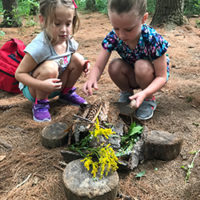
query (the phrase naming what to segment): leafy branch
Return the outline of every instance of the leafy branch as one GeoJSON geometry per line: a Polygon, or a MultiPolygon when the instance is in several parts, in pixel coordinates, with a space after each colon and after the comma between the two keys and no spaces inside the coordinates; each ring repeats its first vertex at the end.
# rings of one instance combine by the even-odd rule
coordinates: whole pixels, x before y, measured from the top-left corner
{"type": "Polygon", "coordinates": [[[186,170],[186,174],[185,181],[188,182],[193,168],[194,166],[194,162],[200,152],[200,148],[198,151],[195,151],[191,153],[195,155],[194,156],[191,163],[186,166],[188,167],[182,166],[180,167],[185,170],[186,170]]]}
{"type": "Polygon", "coordinates": [[[121,147],[120,152],[119,150],[116,154],[117,157],[119,157],[130,154],[130,153],[132,150],[134,145],[140,138],[140,136],[143,130],[143,127],[141,125],[137,125],[134,121],[131,125],[127,134],[122,136],[121,139],[121,147]]]}
{"type": "Polygon", "coordinates": [[[80,161],[84,163],[85,168],[89,171],[91,170],[91,173],[95,179],[100,169],[100,180],[104,175],[104,171],[106,177],[110,171],[116,171],[118,167],[117,165],[118,163],[118,159],[115,154],[115,152],[111,146],[110,148],[110,144],[106,145],[106,147],[104,143],[100,143],[98,147],[91,147],[90,143],[91,143],[92,139],[96,139],[97,142],[100,142],[98,137],[103,137],[108,140],[110,135],[117,134],[110,128],[101,128],[99,122],[98,118],[97,118],[94,129],[88,133],[91,133],[84,138],[77,144],[76,144],[69,146],[69,150],[76,151],[84,158],[80,161]]]}

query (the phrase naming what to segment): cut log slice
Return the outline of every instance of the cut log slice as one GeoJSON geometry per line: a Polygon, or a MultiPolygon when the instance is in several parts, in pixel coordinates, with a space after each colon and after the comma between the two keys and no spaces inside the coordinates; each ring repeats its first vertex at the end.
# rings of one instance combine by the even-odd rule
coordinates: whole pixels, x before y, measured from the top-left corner
{"type": "Polygon", "coordinates": [[[87,171],[87,170],[82,162],[79,161],[82,159],[78,159],[71,162],[67,165],[63,173],[63,180],[67,199],[72,200],[114,200],[117,194],[118,187],[119,181],[119,177],[117,172],[111,173],[107,176],[102,178],[103,179],[94,178],[96,179],[93,178],[91,173],[87,171]]]}
{"type": "Polygon", "coordinates": [[[179,154],[181,150],[183,140],[175,135],[165,131],[158,131],[154,130],[147,134],[144,143],[144,156],[145,160],[149,160],[154,159],[162,160],[166,161],[175,159],[179,154]]]}
{"type": "Polygon", "coordinates": [[[47,148],[53,148],[65,145],[66,143],[67,145],[68,138],[67,140],[68,134],[68,128],[67,124],[59,122],[58,122],[45,127],[42,131],[41,138],[42,145],[47,148]]]}
{"type": "Polygon", "coordinates": [[[60,152],[63,157],[64,161],[68,163],[74,160],[82,158],[80,154],[76,152],[74,152],[67,150],[61,150],[60,152]]]}

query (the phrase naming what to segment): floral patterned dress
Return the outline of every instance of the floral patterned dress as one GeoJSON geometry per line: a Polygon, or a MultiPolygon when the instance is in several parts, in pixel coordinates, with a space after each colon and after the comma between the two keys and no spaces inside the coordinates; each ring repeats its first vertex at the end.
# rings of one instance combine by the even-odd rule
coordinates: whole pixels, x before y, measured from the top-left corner
{"type": "MultiPolygon", "coordinates": [[[[124,61],[130,64],[130,65],[134,67],[134,63],[138,60],[140,59],[144,59],[152,61],[158,58],[164,54],[167,50],[169,46],[169,44],[161,35],[156,32],[156,30],[145,24],[143,24],[141,29],[141,35],[138,44],[137,44],[135,49],[130,49],[128,45],[126,45],[123,41],[119,39],[114,30],[113,30],[106,36],[102,42],[102,47],[108,51],[108,52],[112,52],[114,50],[118,52],[118,53],[124,61]]],[[[167,55],[167,61],[166,59],[167,65],[167,71],[169,75],[169,59],[167,55]]]]}

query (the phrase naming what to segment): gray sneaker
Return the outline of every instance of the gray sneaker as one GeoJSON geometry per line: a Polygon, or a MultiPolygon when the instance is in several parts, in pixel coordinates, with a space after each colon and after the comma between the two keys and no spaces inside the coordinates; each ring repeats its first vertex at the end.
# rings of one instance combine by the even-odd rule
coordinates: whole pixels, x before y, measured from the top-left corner
{"type": "Polygon", "coordinates": [[[147,100],[147,99],[143,101],[143,102],[140,107],[136,110],[135,115],[137,119],[142,120],[147,120],[151,118],[152,118],[152,117],[157,106],[157,104],[154,96],[152,99],[147,100]]]}
{"type": "Polygon", "coordinates": [[[130,103],[130,101],[129,97],[133,95],[133,92],[121,91],[120,93],[120,97],[118,101],[118,102],[123,103],[130,103]]]}

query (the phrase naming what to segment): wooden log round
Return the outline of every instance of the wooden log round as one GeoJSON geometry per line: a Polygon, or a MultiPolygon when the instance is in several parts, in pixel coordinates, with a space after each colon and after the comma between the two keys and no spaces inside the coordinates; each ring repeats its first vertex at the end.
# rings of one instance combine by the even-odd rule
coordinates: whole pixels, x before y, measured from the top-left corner
{"type": "Polygon", "coordinates": [[[149,133],[151,134],[147,134],[145,139],[144,142],[144,156],[145,160],[148,160],[155,159],[167,161],[175,159],[179,154],[180,153],[183,141],[183,139],[175,135],[165,131],[158,131],[154,130],[149,133]]]}
{"type": "Polygon", "coordinates": [[[100,179],[96,178],[96,179],[93,178],[90,172],[88,172],[83,163],[79,161],[82,159],[78,159],[69,163],[66,167],[63,173],[63,181],[64,183],[67,200],[114,200],[117,194],[118,187],[119,181],[119,177],[117,172],[111,173],[107,176],[100,179]]]}
{"type": "Polygon", "coordinates": [[[67,139],[68,135],[67,128],[68,127],[67,124],[60,122],[58,122],[45,127],[42,131],[41,138],[42,145],[46,147],[47,148],[53,148],[65,145],[66,143],[67,145],[67,139]]]}

